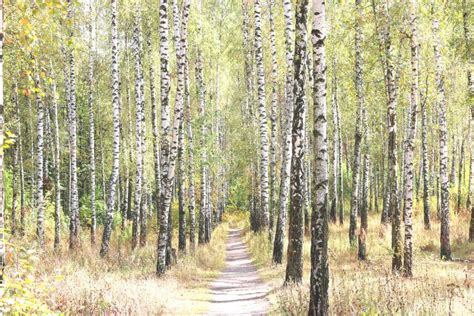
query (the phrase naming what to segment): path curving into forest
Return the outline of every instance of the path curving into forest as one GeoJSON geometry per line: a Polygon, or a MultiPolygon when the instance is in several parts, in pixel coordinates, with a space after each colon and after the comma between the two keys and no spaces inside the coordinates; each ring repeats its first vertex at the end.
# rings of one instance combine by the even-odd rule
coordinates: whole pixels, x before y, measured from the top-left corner
{"type": "Polygon", "coordinates": [[[258,274],[255,266],[250,258],[247,248],[240,236],[241,230],[235,229],[230,229],[227,242],[226,257],[226,268],[211,286],[211,291],[212,297],[210,302],[209,315],[227,315],[231,314],[246,315],[260,315],[269,313],[270,304],[267,298],[270,287],[264,283],[258,274]]]}

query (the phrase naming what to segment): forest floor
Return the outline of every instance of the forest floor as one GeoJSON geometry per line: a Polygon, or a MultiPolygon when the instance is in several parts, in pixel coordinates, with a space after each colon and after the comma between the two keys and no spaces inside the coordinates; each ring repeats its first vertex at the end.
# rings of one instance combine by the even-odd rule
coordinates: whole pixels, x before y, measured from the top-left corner
{"type": "MultiPolygon", "coordinates": [[[[380,214],[371,214],[369,218],[369,227],[367,241],[368,260],[360,262],[357,257],[357,248],[349,247],[348,228],[348,217],[344,225],[330,224],[329,253],[330,283],[329,287],[330,303],[330,314],[337,315],[362,314],[455,315],[474,315],[474,243],[468,243],[469,219],[470,215],[467,211],[451,215],[451,242],[453,261],[444,261],[439,258],[439,240],[440,224],[436,219],[436,215],[432,215],[432,230],[424,230],[422,213],[417,211],[414,218],[414,277],[409,279],[391,273],[391,225],[384,226],[380,224],[380,214]]],[[[248,218],[245,226],[244,239],[261,276],[272,289],[269,296],[272,310],[277,314],[300,315],[307,313],[309,298],[310,253],[310,236],[305,236],[303,257],[304,261],[303,284],[283,287],[285,277],[286,257],[283,265],[275,266],[272,262],[272,246],[266,233],[255,234],[248,229],[248,218]]]]}
{"type": "Polygon", "coordinates": [[[64,240],[63,251],[58,255],[51,251],[53,241],[49,240],[43,253],[34,247],[34,233],[20,240],[14,240],[9,248],[7,271],[7,295],[0,303],[0,308],[7,314],[50,314],[54,313],[99,315],[104,314],[152,315],[161,314],[202,314],[208,311],[213,296],[210,290],[211,285],[225,266],[226,243],[229,229],[227,223],[223,223],[214,230],[210,243],[196,248],[194,255],[188,254],[178,256],[177,263],[173,265],[163,278],[157,278],[155,273],[156,261],[156,235],[150,235],[147,245],[131,252],[128,229],[120,235],[114,233],[109,254],[105,260],[99,257],[99,245],[90,246],[86,230],[82,236],[82,248],[73,253],[67,250],[67,240],[64,240]]]}
{"type": "Polygon", "coordinates": [[[212,315],[226,315],[233,314],[260,315],[268,313],[270,305],[266,297],[270,289],[268,285],[264,283],[258,274],[255,266],[251,260],[246,246],[241,237],[242,230],[238,229],[230,229],[227,242],[226,259],[226,268],[212,284],[211,288],[212,298],[208,313],[212,315]]]}

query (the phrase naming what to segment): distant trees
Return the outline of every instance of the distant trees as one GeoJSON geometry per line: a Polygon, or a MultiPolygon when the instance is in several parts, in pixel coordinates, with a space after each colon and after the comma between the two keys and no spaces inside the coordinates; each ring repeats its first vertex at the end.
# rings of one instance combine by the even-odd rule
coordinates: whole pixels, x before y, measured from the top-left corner
{"type": "Polygon", "coordinates": [[[328,220],[349,234],[352,255],[364,261],[370,254],[369,244],[376,229],[371,216],[382,208],[380,235],[392,229],[392,272],[412,276],[417,259],[413,258],[414,227],[421,220],[426,230],[437,226],[440,219],[440,253],[443,259],[451,259],[449,203],[457,203],[455,222],[470,218],[469,240],[474,241],[473,189],[474,185],[472,141],[474,114],[471,102],[474,89],[470,64],[472,48],[467,1],[446,6],[449,13],[462,11],[462,19],[438,21],[437,15],[420,14],[429,9],[429,4],[413,0],[404,8],[391,1],[379,1],[329,4],[321,0],[243,1],[238,6],[222,1],[200,1],[160,0],[159,6],[151,6],[149,0],[125,1],[110,0],[105,6],[94,0],[86,4],[71,0],[51,6],[25,2],[6,17],[5,55],[14,62],[3,68],[5,84],[4,158],[5,171],[2,221],[7,222],[6,232],[21,238],[35,234],[39,247],[61,250],[63,234],[68,230],[70,250],[81,251],[84,231],[93,246],[102,229],[101,257],[124,246],[141,247],[158,231],[156,271],[161,276],[179,255],[211,242],[213,229],[221,222],[227,206],[250,211],[251,229],[268,237],[273,264],[283,264],[286,250],[286,283],[303,281],[304,231],[312,236],[311,312],[317,314],[327,313],[327,264],[328,220]],[[464,37],[452,38],[449,30],[463,26],[464,37]],[[343,23],[346,14],[354,16],[354,24],[343,23]],[[326,114],[326,93],[330,93],[330,113],[326,114]],[[455,56],[461,53],[467,58],[446,59],[442,56],[455,56]],[[313,22],[310,33],[307,29],[308,19],[313,22]],[[332,32],[327,34],[326,17],[332,32]],[[466,115],[470,120],[467,134],[466,115]],[[437,203],[439,212],[432,212],[437,203]]]}

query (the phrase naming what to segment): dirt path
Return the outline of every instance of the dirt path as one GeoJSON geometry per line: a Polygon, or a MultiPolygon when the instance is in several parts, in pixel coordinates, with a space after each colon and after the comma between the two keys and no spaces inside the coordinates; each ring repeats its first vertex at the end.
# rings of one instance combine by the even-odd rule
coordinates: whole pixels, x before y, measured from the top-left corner
{"type": "Polygon", "coordinates": [[[266,297],[270,289],[262,280],[257,273],[257,269],[251,260],[246,247],[240,236],[240,230],[230,229],[227,243],[226,268],[212,285],[211,288],[212,298],[210,302],[209,315],[227,315],[231,314],[246,315],[259,315],[266,314],[269,310],[270,305],[266,297]]]}

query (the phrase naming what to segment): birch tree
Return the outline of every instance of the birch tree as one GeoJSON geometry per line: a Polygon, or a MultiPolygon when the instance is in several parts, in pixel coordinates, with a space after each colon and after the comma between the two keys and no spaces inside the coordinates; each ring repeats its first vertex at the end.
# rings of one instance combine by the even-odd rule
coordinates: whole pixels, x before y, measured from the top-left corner
{"type": "Polygon", "coordinates": [[[404,163],[405,175],[405,181],[404,185],[405,189],[404,198],[404,223],[405,227],[404,258],[404,275],[408,277],[412,277],[413,255],[413,225],[412,221],[413,201],[413,186],[414,168],[413,163],[415,146],[414,143],[416,135],[417,116],[419,100],[419,89],[418,85],[419,81],[419,72],[418,68],[419,62],[419,46],[417,36],[417,16],[416,12],[417,8],[416,0],[411,0],[410,7],[410,26],[411,32],[410,36],[411,64],[411,82],[410,93],[409,124],[408,132],[405,143],[404,163]]]}
{"type": "Polygon", "coordinates": [[[282,127],[282,155],[281,174],[280,187],[279,204],[277,224],[275,234],[272,261],[277,264],[282,264],[284,240],[286,228],[286,220],[287,216],[291,166],[292,146],[291,130],[293,123],[293,34],[293,24],[292,15],[293,17],[292,2],[289,0],[283,0],[285,27],[285,41],[286,69],[285,85],[284,117],[284,124],[282,127]]]}
{"type": "Polygon", "coordinates": [[[270,116],[271,126],[270,149],[270,210],[269,212],[270,216],[269,220],[270,224],[270,229],[273,230],[275,209],[277,203],[276,188],[276,157],[277,135],[277,118],[278,96],[277,90],[278,88],[278,72],[277,51],[276,47],[275,24],[274,12],[275,0],[270,0],[269,7],[270,37],[270,42],[272,61],[272,85],[271,108],[271,112],[270,116]]]}
{"type": "Polygon", "coordinates": [[[94,60],[93,55],[92,32],[93,32],[92,17],[93,13],[92,8],[92,3],[91,1],[89,9],[91,16],[91,21],[89,27],[90,52],[89,61],[89,76],[88,80],[89,88],[89,96],[88,100],[89,112],[89,148],[90,188],[90,196],[91,226],[91,243],[94,244],[96,243],[96,210],[95,206],[96,180],[95,151],[95,130],[94,107],[94,97],[93,93],[94,79],[94,60]]]}
{"type": "Polygon", "coordinates": [[[304,146],[305,132],[304,125],[306,104],[305,99],[306,66],[305,59],[307,46],[306,42],[308,5],[308,0],[302,0],[296,2],[296,11],[295,15],[296,23],[295,36],[294,75],[294,105],[292,131],[292,153],[290,185],[290,208],[286,276],[285,283],[293,282],[298,283],[302,282],[303,266],[302,258],[303,254],[303,248],[304,226],[303,211],[305,202],[304,185],[305,177],[304,146]]]}
{"type": "MultiPolygon", "coordinates": [[[[70,230],[69,247],[72,251],[78,247],[79,227],[80,223],[79,218],[79,206],[78,183],[77,150],[77,119],[76,98],[75,63],[74,49],[70,47],[68,59],[69,67],[69,103],[68,107],[69,125],[70,158],[71,170],[71,194],[71,199],[70,203],[71,207],[70,214],[70,230]]],[[[73,17],[73,7],[72,0],[68,0],[68,19],[72,21],[73,17]]],[[[71,42],[73,37],[73,27],[71,27],[70,35],[69,35],[71,42]]]]}
{"type": "Polygon", "coordinates": [[[37,144],[36,167],[36,174],[37,182],[36,180],[37,212],[37,231],[36,231],[40,247],[44,246],[45,233],[44,220],[44,194],[43,190],[44,182],[44,136],[44,108],[41,96],[42,91],[40,84],[40,77],[37,62],[35,59],[35,78],[34,76],[36,106],[37,110],[37,144]]]}
{"type": "Polygon", "coordinates": [[[441,45],[439,35],[439,22],[437,18],[434,18],[432,22],[434,43],[435,71],[435,79],[437,90],[437,100],[439,119],[439,159],[440,167],[439,171],[440,175],[440,186],[441,190],[440,213],[441,228],[440,239],[440,255],[443,260],[451,260],[450,231],[449,197],[448,158],[448,137],[446,117],[446,101],[444,83],[444,77],[445,79],[443,60],[442,62],[440,47],[441,45]]]}
{"type": "Polygon", "coordinates": [[[261,156],[260,167],[260,189],[262,224],[262,229],[268,229],[270,217],[269,210],[269,181],[268,177],[269,167],[269,143],[267,122],[265,86],[265,75],[263,58],[262,35],[261,5],[260,0],[256,0],[254,5],[255,15],[255,56],[257,71],[257,81],[258,103],[259,115],[260,151],[261,156]]]}
{"type": "Polygon", "coordinates": [[[112,54],[112,62],[111,66],[112,78],[112,101],[113,123],[113,153],[112,168],[107,199],[107,209],[104,228],[101,248],[100,253],[102,257],[106,256],[109,250],[109,242],[112,231],[113,217],[115,205],[115,192],[118,179],[119,169],[120,137],[120,116],[119,93],[119,58],[118,45],[119,41],[118,36],[118,21],[117,0],[111,0],[111,10],[112,40],[111,44],[112,54]]]}
{"type": "Polygon", "coordinates": [[[356,238],[357,220],[359,204],[359,179],[361,155],[361,145],[363,134],[362,118],[364,110],[364,100],[363,89],[361,45],[362,45],[362,33],[360,24],[361,20],[360,8],[361,0],[356,0],[357,15],[356,20],[355,51],[355,80],[357,104],[357,119],[354,140],[354,156],[352,180],[351,208],[350,215],[349,240],[351,245],[355,247],[356,238]]]}
{"type": "Polygon", "coordinates": [[[328,173],[327,140],[326,97],[326,72],[325,49],[325,42],[327,30],[325,16],[325,0],[312,0],[313,20],[312,27],[313,63],[313,116],[314,122],[312,143],[314,161],[312,175],[312,181],[313,195],[312,206],[313,212],[311,226],[312,235],[311,240],[311,265],[309,315],[328,315],[328,300],[329,272],[328,265],[328,226],[329,216],[327,207],[328,203],[328,173]]]}
{"type": "MultiPolygon", "coordinates": [[[[161,102],[162,112],[161,167],[162,190],[160,196],[160,227],[158,239],[157,272],[159,276],[165,274],[167,262],[166,260],[167,254],[171,249],[167,250],[169,238],[169,213],[172,195],[172,186],[175,175],[176,160],[178,148],[178,139],[179,129],[183,119],[183,103],[185,52],[180,44],[177,54],[178,70],[178,91],[176,97],[174,112],[173,128],[170,142],[169,137],[170,123],[168,109],[169,111],[169,91],[170,79],[168,70],[169,52],[168,33],[169,35],[167,0],[161,0],[160,5],[160,37],[161,83],[161,102]]],[[[187,23],[189,15],[189,0],[186,0],[184,4],[182,27],[187,27],[187,23]]]]}

